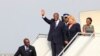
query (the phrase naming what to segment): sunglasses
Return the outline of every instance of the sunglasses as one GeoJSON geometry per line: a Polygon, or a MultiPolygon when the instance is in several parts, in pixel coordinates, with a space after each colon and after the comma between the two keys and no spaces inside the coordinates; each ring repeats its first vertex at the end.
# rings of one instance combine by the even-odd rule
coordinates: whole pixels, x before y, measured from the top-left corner
{"type": "Polygon", "coordinates": [[[64,17],[65,19],[69,17],[64,17]]]}

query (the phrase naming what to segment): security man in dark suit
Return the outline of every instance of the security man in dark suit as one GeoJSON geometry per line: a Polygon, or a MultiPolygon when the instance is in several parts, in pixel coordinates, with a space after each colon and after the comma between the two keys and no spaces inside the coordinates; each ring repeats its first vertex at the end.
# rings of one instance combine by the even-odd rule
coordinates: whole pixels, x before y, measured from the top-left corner
{"type": "Polygon", "coordinates": [[[43,10],[41,10],[41,14],[44,21],[48,23],[50,26],[50,28],[48,36],[48,41],[51,41],[52,55],[52,56],[56,56],[60,53],[64,46],[64,43],[68,44],[66,43],[68,43],[67,40],[66,34],[66,30],[64,29],[65,25],[62,21],[59,20],[59,14],[58,13],[54,13],[53,15],[53,19],[49,20],[46,16],[45,18],[45,11],[43,10]]]}
{"type": "MultiPolygon", "coordinates": [[[[63,16],[61,18],[63,23],[64,22],[65,23],[65,27],[66,31],[67,41],[69,38],[68,39],[69,35],[68,28],[68,24],[69,18],[67,17],[71,15],[67,13],[63,14],[63,16]]],[[[67,44],[64,44],[65,47],[67,44]]],[[[68,40],[68,42],[69,42],[69,41],[68,40]]]]}
{"type": "Polygon", "coordinates": [[[30,45],[30,42],[28,38],[26,38],[23,40],[24,44],[24,45],[20,47],[19,48],[15,54],[14,56],[36,56],[36,52],[34,47],[30,45]]]}

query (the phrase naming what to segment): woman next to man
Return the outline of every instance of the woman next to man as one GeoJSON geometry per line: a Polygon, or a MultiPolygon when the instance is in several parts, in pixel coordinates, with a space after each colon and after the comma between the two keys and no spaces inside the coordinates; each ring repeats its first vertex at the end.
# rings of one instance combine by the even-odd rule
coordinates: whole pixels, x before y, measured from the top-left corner
{"type": "Polygon", "coordinates": [[[68,23],[68,27],[69,37],[69,41],[75,36],[77,32],[81,32],[81,28],[79,22],[78,24],[73,16],[68,16],[69,20],[68,23]]]}
{"type": "Polygon", "coordinates": [[[77,32],[81,32],[80,24],[76,22],[75,18],[73,16],[69,15],[64,19],[64,20],[67,25],[67,29],[68,33],[66,34],[68,37],[68,42],[75,36],[77,32]],[[66,21],[67,21],[67,22],[66,23],[66,21]]]}

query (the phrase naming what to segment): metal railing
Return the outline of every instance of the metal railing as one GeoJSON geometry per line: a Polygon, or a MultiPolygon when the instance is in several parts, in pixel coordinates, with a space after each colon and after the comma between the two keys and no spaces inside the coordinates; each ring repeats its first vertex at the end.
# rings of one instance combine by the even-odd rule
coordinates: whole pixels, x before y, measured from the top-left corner
{"type": "Polygon", "coordinates": [[[64,50],[68,51],[65,49],[69,49],[68,48],[74,41],[77,37],[79,35],[88,36],[93,37],[94,35],[94,33],[82,33],[80,32],[76,33],[76,34],[71,40],[63,49],[59,54],[58,56],[64,55],[62,54],[66,51],[64,50]]]}
{"type": "Polygon", "coordinates": [[[37,34],[39,35],[35,38],[34,39],[32,44],[34,44],[34,42],[38,39],[40,35],[44,35],[47,36],[47,34],[37,34]]]}
{"type": "MultiPolygon", "coordinates": [[[[38,40],[36,39],[43,38],[47,39],[47,37],[49,35],[45,34],[39,34],[34,40],[33,44],[36,43],[34,42],[38,40]]],[[[48,49],[43,55],[40,56],[45,56],[51,49],[52,48],[48,49]]],[[[49,46],[49,41],[48,44],[49,46]]],[[[39,55],[38,53],[37,55],[39,55]]],[[[44,51],[45,51],[45,50],[44,49],[44,51]]]]}
{"type": "MultiPolygon", "coordinates": [[[[86,36],[87,35],[91,37],[95,36],[94,35],[94,33],[87,33],[81,34],[83,33],[80,32],[76,33],[76,34],[72,39],[64,48],[59,54],[58,56],[61,56],[65,51],[66,50],[67,52],[66,48],[67,48],[73,43],[71,42],[75,42],[74,41],[77,37],[78,35],[82,35],[86,36]]],[[[14,56],[14,54],[12,53],[0,53],[0,56],[14,56]]],[[[39,35],[47,36],[47,34],[40,34],[34,39],[33,43],[41,36],[39,35]]],[[[100,34],[100,33],[96,33],[96,34],[100,34]]],[[[49,51],[48,50],[48,52],[49,52],[49,51]]]]}

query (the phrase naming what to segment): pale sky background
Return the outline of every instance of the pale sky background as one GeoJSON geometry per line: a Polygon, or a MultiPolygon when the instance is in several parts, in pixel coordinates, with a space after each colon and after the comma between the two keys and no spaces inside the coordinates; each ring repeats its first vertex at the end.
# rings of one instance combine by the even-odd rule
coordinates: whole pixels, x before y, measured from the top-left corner
{"type": "Polygon", "coordinates": [[[23,41],[22,43],[23,38],[28,37],[31,41],[31,43],[38,34],[41,33],[47,34],[49,29],[49,25],[45,23],[42,19],[40,15],[40,11],[41,9],[45,9],[47,17],[52,18],[52,13],[57,12],[59,12],[61,16],[64,13],[68,13],[72,15],[76,18],[78,22],[80,22],[79,18],[80,12],[85,11],[100,10],[100,0],[0,0],[0,53],[14,53],[17,49],[19,46],[23,45],[23,41]]]}

